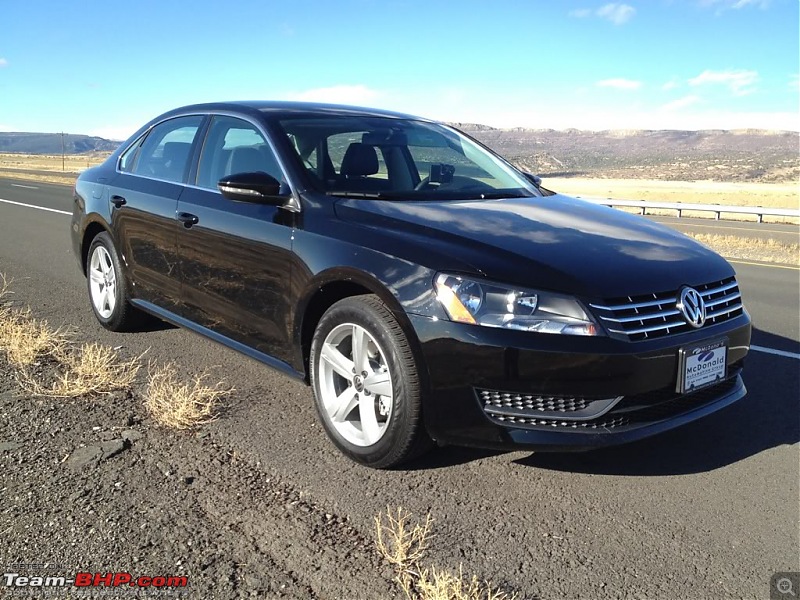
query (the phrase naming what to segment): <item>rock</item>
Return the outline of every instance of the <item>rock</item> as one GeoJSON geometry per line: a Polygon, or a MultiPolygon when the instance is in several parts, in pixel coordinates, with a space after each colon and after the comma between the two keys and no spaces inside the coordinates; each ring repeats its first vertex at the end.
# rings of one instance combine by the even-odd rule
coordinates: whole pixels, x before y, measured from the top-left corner
{"type": "Polygon", "coordinates": [[[11,451],[15,450],[22,446],[22,443],[12,442],[0,442],[0,452],[4,452],[11,451]]]}
{"type": "Polygon", "coordinates": [[[103,454],[103,450],[98,446],[86,446],[75,449],[69,457],[66,462],[68,466],[74,469],[81,469],[89,465],[97,464],[100,460],[103,454]]]}
{"type": "Polygon", "coordinates": [[[123,439],[115,439],[104,441],[97,445],[89,445],[80,447],[73,451],[66,462],[69,467],[76,469],[81,469],[89,465],[98,463],[102,460],[106,460],[120,453],[129,447],[130,443],[123,439]]]}
{"type": "Polygon", "coordinates": [[[121,439],[131,444],[140,440],[144,437],[144,434],[136,430],[129,429],[121,432],[121,439]]]}
{"type": "Polygon", "coordinates": [[[100,445],[102,452],[101,460],[105,460],[118,454],[125,450],[127,445],[124,439],[115,439],[104,442],[100,445]]]}

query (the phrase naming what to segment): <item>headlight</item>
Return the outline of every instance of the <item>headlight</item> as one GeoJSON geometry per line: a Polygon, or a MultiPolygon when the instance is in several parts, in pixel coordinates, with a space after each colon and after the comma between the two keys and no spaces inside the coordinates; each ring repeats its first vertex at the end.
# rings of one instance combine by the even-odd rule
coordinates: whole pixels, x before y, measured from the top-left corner
{"type": "Polygon", "coordinates": [[[438,274],[435,281],[437,296],[451,320],[470,324],[543,333],[595,336],[601,333],[591,318],[574,298],[557,294],[509,287],[491,283],[481,282],[455,275],[438,274]]]}

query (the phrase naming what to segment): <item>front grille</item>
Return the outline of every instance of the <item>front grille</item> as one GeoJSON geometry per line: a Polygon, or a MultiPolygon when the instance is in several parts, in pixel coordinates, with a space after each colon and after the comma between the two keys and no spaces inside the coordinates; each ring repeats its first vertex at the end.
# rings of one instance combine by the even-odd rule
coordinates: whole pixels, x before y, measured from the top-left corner
{"type": "Polygon", "coordinates": [[[725,380],[692,393],[684,395],[677,394],[673,388],[666,388],[642,394],[629,396],[620,399],[608,410],[596,418],[582,420],[552,419],[543,419],[534,414],[506,414],[495,412],[484,406],[484,410],[491,419],[501,424],[528,427],[544,427],[560,429],[585,430],[608,430],[642,425],[667,419],[706,405],[731,392],[739,385],[738,375],[741,371],[741,361],[729,367],[730,376],[725,380]]]}
{"type": "MultiPolygon", "coordinates": [[[[612,336],[630,341],[638,341],[657,338],[693,330],[691,326],[686,322],[677,307],[678,299],[678,290],[638,296],[631,296],[608,300],[602,304],[590,304],[612,336]]],[[[742,314],[743,308],[740,292],[735,277],[693,287],[702,295],[707,311],[705,327],[731,319],[742,314]]]]}

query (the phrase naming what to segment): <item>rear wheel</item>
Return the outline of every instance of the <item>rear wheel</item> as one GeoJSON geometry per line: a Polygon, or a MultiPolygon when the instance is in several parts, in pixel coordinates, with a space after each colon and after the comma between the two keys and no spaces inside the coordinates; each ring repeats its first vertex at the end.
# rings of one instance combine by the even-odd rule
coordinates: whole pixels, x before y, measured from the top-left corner
{"type": "Polygon", "coordinates": [[[87,269],[87,279],[89,295],[93,311],[98,321],[105,327],[113,331],[127,331],[139,324],[142,314],[130,305],[127,281],[121,268],[119,257],[109,234],[102,231],[93,239],[88,252],[87,269]]]}
{"type": "Polygon", "coordinates": [[[323,315],[313,336],[310,360],[311,378],[317,409],[326,432],[341,451],[355,461],[376,468],[388,468],[414,457],[429,447],[430,441],[422,425],[420,389],[417,367],[406,336],[389,309],[374,295],[347,298],[336,303],[323,315]]]}

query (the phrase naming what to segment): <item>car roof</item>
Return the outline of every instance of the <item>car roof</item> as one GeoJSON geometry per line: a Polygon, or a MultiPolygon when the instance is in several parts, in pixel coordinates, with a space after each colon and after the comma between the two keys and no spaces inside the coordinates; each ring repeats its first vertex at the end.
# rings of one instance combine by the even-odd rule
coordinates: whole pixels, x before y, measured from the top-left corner
{"type": "Polygon", "coordinates": [[[167,115],[191,112],[206,112],[225,111],[249,113],[255,111],[271,116],[282,118],[297,116],[355,116],[395,118],[399,119],[428,120],[412,115],[386,110],[355,106],[310,102],[280,101],[227,101],[189,105],[170,111],[167,115]]]}

